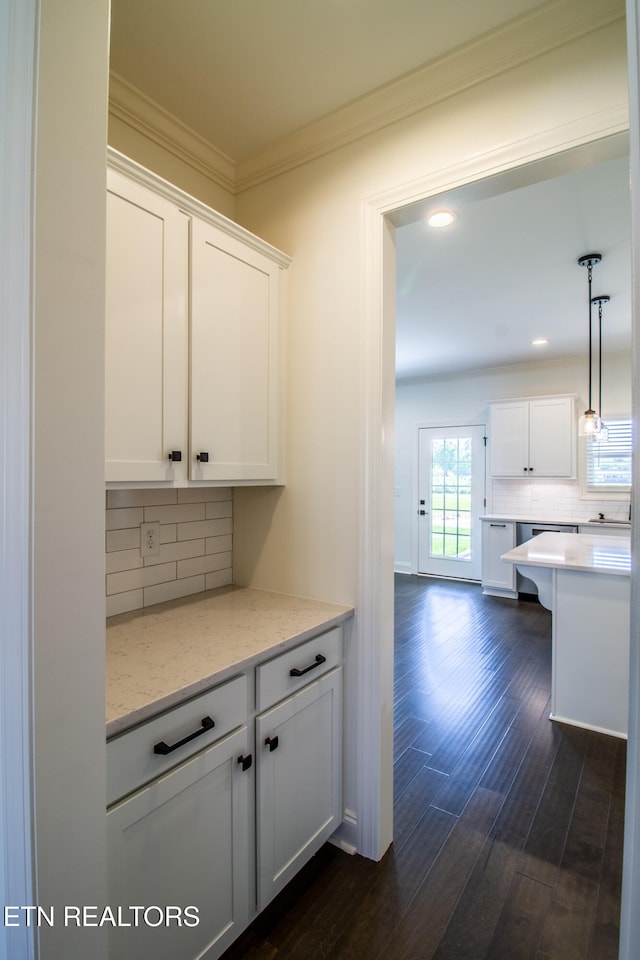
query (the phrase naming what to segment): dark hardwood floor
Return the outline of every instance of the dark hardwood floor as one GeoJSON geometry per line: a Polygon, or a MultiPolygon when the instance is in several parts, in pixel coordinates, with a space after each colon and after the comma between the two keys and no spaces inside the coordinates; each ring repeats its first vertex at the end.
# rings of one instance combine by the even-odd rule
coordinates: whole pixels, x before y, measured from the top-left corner
{"type": "Polygon", "coordinates": [[[537,603],[483,597],[477,584],[402,576],[396,580],[395,707],[395,840],[379,864],[326,845],[228,951],[224,960],[586,960],[617,959],[624,801],[625,741],[549,722],[551,615],[537,603]]]}

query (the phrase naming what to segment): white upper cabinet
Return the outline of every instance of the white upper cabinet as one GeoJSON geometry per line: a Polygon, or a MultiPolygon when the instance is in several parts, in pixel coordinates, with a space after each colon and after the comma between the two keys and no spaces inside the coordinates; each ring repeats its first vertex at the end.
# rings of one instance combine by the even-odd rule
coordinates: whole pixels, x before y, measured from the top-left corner
{"type": "Polygon", "coordinates": [[[555,477],[570,478],[576,476],[576,430],[575,397],[568,395],[502,401],[490,404],[490,474],[495,477],[551,478],[555,477]]]}
{"type": "Polygon", "coordinates": [[[105,426],[106,479],[113,481],[158,481],[183,479],[186,464],[187,406],[186,380],[188,368],[187,342],[188,318],[188,219],[173,203],[109,169],[107,203],[105,426]],[[168,458],[170,450],[181,450],[183,461],[172,464],[168,458]]]}
{"type": "Polygon", "coordinates": [[[266,257],[203,221],[191,219],[191,376],[190,380],[191,446],[194,455],[208,454],[208,460],[192,462],[198,477],[208,480],[276,480],[278,473],[278,363],[280,281],[280,268],[266,257]]]}
{"type": "Polygon", "coordinates": [[[290,259],[230,221],[112,151],[108,173],[106,335],[106,481],[115,483],[148,482],[215,484],[274,483],[282,481],[282,366],[280,362],[286,270],[290,259]]]}

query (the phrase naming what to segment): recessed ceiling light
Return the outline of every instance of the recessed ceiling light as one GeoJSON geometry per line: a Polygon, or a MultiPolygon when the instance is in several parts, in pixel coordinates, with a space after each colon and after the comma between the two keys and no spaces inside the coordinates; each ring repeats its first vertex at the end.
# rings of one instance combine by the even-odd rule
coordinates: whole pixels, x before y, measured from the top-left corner
{"type": "Polygon", "coordinates": [[[427,221],[428,225],[435,227],[444,227],[450,225],[455,219],[455,214],[449,210],[442,209],[435,211],[428,216],[427,221]]]}
{"type": "Polygon", "coordinates": [[[536,338],[531,341],[532,345],[537,346],[543,346],[548,344],[549,343],[549,339],[548,338],[540,337],[541,338],[536,338]]]}

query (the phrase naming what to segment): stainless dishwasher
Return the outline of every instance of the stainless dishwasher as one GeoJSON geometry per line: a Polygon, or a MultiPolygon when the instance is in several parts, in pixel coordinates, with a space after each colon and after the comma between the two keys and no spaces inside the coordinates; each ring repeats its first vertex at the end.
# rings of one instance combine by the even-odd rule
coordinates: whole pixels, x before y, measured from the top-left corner
{"type": "MultiPolygon", "coordinates": [[[[522,523],[518,522],[516,525],[516,545],[519,545],[544,532],[574,533],[578,534],[578,526],[569,524],[535,523],[522,523]]],[[[537,595],[538,592],[537,587],[533,581],[517,572],[517,589],[518,593],[537,595]]]]}

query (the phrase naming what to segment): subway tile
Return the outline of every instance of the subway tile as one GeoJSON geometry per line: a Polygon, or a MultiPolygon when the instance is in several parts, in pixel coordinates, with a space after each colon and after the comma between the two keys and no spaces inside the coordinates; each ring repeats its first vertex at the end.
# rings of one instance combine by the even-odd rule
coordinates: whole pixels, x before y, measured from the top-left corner
{"type": "Polygon", "coordinates": [[[218,587],[229,585],[233,582],[231,569],[224,569],[224,570],[213,572],[206,575],[206,590],[214,589],[218,587]]]}
{"type": "Polygon", "coordinates": [[[144,567],[134,570],[120,572],[107,575],[107,595],[123,592],[175,579],[176,575],[176,563],[167,563],[158,566],[144,567]]]}
{"type": "Polygon", "coordinates": [[[177,536],[178,540],[192,539],[204,537],[210,537],[232,533],[232,521],[230,517],[216,520],[205,520],[198,522],[179,523],[177,536]]]}
{"type": "Polygon", "coordinates": [[[178,489],[178,503],[186,503],[216,501],[232,500],[232,488],[228,487],[221,487],[217,488],[211,487],[206,488],[182,488],[178,489]]]}
{"type": "Polygon", "coordinates": [[[113,530],[137,527],[143,520],[143,508],[123,508],[125,509],[106,510],[106,528],[108,531],[113,530]]]}
{"type": "Polygon", "coordinates": [[[177,502],[177,489],[116,489],[107,491],[107,508],[114,508],[141,507],[153,505],[173,504],[177,502]]]}
{"type": "Polygon", "coordinates": [[[232,501],[222,501],[206,502],[206,520],[213,519],[232,517],[233,513],[233,506],[232,501]]]}
{"type": "Polygon", "coordinates": [[[128,570],[135,569],[143,565],[143,561],[140,555],[140,549],[131,549],[112,552],[106,555],[106,573],[108,574],[128,570]]]}
{"type": "Polygon", "coordinates": [[[176,580],[169,582],[148,587],[144,589],[144,607],[200,592],[205,589],[205,577],[202,575],[180,580],[176,580]]]}
{"type": "Polygon", "coordinates": [[[177,578],[183,578],[193,576],[197,574],[213,572],[225,568],[231,568],[231,553],[220,553],[179,561],[177,565],[177,578]]]}
{"type": "Polygon", "coordinates": [[[233,539],[231,534],[224,535],[206,538],[206,554],[213,554],[232,550],[232,541],[233,539]]]}
{"type": "Polygon", "coordinates": [[[205,551],[205,539],[199,539],[197,540],[190,540],[173,542],[160,546],[160,551],[158,556],[145,558],[144,565],[149,566],[171,561],[179,561],[204,555],[205,551]]]}
{"type": "Polygon", "coordinates": [[[173,523],[169,524],[161,524],[160,529],[160,545],[172,542],[177,541],[177,524],[173,523]]]}
{"type": "Polygon", "coordinates": [[[109,531],[106,534],[106,549],[107,553],[137,548],[139,551],[140,543],[140,531],[139,527],[129,529],[109,531]]]}
{"type": "Polygon", "coordinates": [[[131,591],[117,594],[106,598],[106,613],[108,617],[138,609],[142,608],[143,602],[143,593],[142,589],[139,589],[131,591]]]}
{"type": "Polygon", "coordinates": [[[144,509],[144,517],[145,521],[160,521],[160,523],[175,523],[204,520],[206,505],[203,503],[194,503],[192,504],[177,504],[169,506],[149,506],[144,509]]]}

